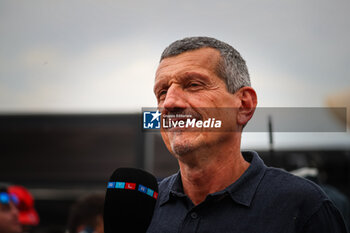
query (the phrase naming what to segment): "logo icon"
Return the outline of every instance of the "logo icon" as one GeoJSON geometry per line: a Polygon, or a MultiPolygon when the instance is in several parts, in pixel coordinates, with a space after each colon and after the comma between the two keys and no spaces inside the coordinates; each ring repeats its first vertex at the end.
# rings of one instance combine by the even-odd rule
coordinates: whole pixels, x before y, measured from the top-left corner
{"type": "Polygon", "coordinates": [[[147,193],[148,188],[147,188],[144,186],[140,184],[138,190],[139,191],[145,193],[147,193]]]}
{"type": "Polygon", "coordinates": [[[125,183],[125,189],[130,189],[135,190],[136,186],[136,183],[125,183]]]}
{"type": "Polygon", "coordinates": [[[108,184],[107,188],[114,188],[115,186],[115,182],[108,182],[108,184]]]}
{"type": "Polygon", "coordinates": [[[125,185],[125,182],[116,182],[115,188],[124,189],[125,185]]]}
{"type": "Polygon", "coordinates": [[[153,193],[153,198],[157,199],[158,195],[158,193],[156,192],[153,193]]]}
{"type": "Polygon", "coordinates": [[[144,111],[143,114],[143,128],[146,129],[160,129],[161,124],[160,123],[160,118],[161,114],[158,109],[157,111],[144,111]]]}
{"type": "Polygon", "coordinates": [[[147,191],[147,195],[151,196],[152,197],[153,197],[154,191],[152,189],[148,189],[147,191]]]}

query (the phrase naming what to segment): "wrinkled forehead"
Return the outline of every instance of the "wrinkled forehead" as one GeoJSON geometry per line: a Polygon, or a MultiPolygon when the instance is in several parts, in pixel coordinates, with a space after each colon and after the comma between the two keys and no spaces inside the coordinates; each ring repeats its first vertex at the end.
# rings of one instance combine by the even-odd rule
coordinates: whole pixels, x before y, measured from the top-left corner
{"type": "Polygon", "coordinates": [[[211,72],[216,73],[218,63],[221,59],[220,52],[213,48],[203,48],[194,50],[187,51],[178,55],[166,58],[165,58],[160,62],[156,72],[155,79],[156,81],[166,76],[170,76],[182,73],[199,70],[205,70],[211,72]]]}

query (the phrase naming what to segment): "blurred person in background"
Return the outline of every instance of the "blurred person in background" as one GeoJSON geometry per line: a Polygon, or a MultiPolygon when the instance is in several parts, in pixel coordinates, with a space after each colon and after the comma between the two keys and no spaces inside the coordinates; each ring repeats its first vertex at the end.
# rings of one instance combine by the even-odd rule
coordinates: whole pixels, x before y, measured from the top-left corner
{"type": "Polygon", "coordinates": [[[18,217],[19,221],[23,228],[23,232],[30,232],[34,230],[34,227],[38,225],[40,220],[37,212],[34,206],[34,200],[32,196],[28,190],[25,187],[16,185],[12,185],[8,187],[8,192],[12,195],[16,196],[18,200],[17,208],[18,208],[19,213],[18,217]]]}
{"type": "Polygon", "coordinates": [[[69,214],[68,225],[68,233],[104,233],[103,213],[103,209],[105,197],[104,194],[91,194],[80,199],[72,206],[69,214]]]}
{"type": "Polygon", "coordinates": [[[17,208],[16,205],[18,203],[18,199],[13,195],[9,194],[8,190],[6,185],[0,183],[0,233],[18,233],[22,232],[22,227],[19,221],[19,213],[17,208]]]}

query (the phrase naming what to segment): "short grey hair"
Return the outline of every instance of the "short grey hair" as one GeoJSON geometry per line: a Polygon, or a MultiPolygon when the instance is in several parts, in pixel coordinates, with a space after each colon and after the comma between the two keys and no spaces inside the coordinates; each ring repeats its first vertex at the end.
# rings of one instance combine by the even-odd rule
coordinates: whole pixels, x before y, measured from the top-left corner
{"type": "Polygon", "coordinates": [[[178,55],[187,51],[190,51],[202,48],[213,48],[219,51],[221,55],[221,59],[217,65],[216,74],[226,82],[227,88],[229,92],[234,93],[241,88],[245,86],[251,86],[250,79],[248,71],[245,60],[241,57],[240,53],[228,44],[214,38],[206,37],[188,37],[183,39],[175,41],[166,48],[162,53],[160,61],[166,58],[178,55]]]}

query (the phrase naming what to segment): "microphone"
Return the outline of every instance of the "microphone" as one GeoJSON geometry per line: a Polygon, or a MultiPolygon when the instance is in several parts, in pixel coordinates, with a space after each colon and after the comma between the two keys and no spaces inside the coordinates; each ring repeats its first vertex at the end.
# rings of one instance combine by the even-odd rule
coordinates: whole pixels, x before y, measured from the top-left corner
{"type": "Polygon", "coordinates": [[[114,171],[108,182],[104,206],[104,233],[124,233],[129,232],[142,233],[146,231],[151,221],[156,202],[158,195],[158,186],[156,178],[151,174],[142,170],[134,168],[119,168],[114,171]]]}

